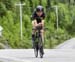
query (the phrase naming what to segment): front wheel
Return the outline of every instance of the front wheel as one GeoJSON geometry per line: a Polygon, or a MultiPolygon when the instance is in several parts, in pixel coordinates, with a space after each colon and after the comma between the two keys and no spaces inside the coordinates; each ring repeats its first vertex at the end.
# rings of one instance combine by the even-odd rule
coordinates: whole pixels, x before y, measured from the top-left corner
{"type": "Polygon", "coordinates": [[[38,51],[35,47],[34,52],[36,59],[38,56],[38,51]]]}
{"type": "Polygon", "coordinates": [[[43,58],[44,51],[43,48],[43,44],[42,37],[39,37],[39,46],[40,58],[43,58]]]}
{"type": "Polygon", "coordinates": [[[40,50],[40,58],[43,58],[44,50],[43,52],[43,47],[41,47],[40,50]]]}
{"type": "Polygon", "coordinates": [[[38,43],[35,43],[34,53],[36,58],[38,57],[38,43]]]}

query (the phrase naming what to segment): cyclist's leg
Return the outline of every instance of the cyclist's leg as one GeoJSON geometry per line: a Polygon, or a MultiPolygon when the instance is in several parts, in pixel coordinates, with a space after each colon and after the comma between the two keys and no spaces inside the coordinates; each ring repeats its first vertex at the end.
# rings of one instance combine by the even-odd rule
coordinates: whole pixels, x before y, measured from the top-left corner
{"type": "Polygon", "coordinates": [[[35,31],[36,26],[35,28],[35,21],[37,20],[33,20],[32,23],[32,39],[33,49],[34,47],[35,35],[36,29],[35,31]]]}
{"type": "Polygon", "coordinates": [[[34,46],[35,36],[32,32],[32,46],[34,49],[34,46]]]}
{"type": "Polygon", "coordinates": [[[41,33],[43,43],[44,41],[44,20],[42,20],[42,21],[41,24],[42,22],[41,28],[42,26],[41,33]]]}
{"type": "Polygon", "coordinates": [[[41,32],[42,40],[44,44],[44,29],[42,29],[41,32]]]}
{"type": "MultiPolygon", "coordinates": [[[[44,30],[42,28],[41,33],[42,39],[43,45],[44,43],[44,30]]],[[[41,50],[42,48],[42,53],[44,54],[43,46],[42,44],[41,50]]]]}

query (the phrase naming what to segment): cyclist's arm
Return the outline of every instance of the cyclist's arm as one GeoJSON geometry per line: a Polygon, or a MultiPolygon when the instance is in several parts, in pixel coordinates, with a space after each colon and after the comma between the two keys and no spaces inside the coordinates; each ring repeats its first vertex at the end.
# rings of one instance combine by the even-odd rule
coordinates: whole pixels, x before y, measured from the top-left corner
{"type": "Polygon", "coordinates": [[[44,28],[44,20],[42,20],[42,25],[44,28]]]}
{"type": "Polygon", "coordinates": [[[33,22],[34,26],[38,26],[36,19],[34,19],[33,22]]]}
{"type": "Polygon", "coordinates": [[[45,13],[43,13],[42,18],[42,22],[41,23],[44,28],[44,25],[45,13]]]}

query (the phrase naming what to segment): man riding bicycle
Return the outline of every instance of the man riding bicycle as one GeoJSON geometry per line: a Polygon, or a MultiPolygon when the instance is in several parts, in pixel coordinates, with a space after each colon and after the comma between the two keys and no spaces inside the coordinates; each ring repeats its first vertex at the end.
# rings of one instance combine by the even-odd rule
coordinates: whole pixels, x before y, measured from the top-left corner
{"type": "Polygon", "coordinates": [[[32,24],[33,28],[32,35],[32,40],[34,43],[35,39],[35,34],[36,30],[34,30],[38,27],[42,28],[41,29],[40,32],[41,30],[42,41],[44,41],[44,36],[43,38],[44,34],[44,29],[43,31],[44,25],[44,21],[45,17],[44,8],[41,6],[37,6],[32,15],[32,20],[33,18],[32,24]]]}

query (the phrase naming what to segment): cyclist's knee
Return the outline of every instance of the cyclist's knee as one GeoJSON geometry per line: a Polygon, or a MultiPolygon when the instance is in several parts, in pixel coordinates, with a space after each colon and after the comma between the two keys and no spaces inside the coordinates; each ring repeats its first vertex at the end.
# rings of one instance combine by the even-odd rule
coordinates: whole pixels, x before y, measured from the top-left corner
{"type": "Polygon", "coordinates": [[[44,30],[41,30],[41,35],[44,36],[44,30]]]}
{"type": "Polygon", "coordinates": [[[44,33],[44,30],[42,28],[41,33],[44,33]]]}
{"type": "Polygon", "coordinates": [[[32,34],[35,34],[36,30],[35,31],[35,27],[33,27],[32,32],[32,34]]]}

